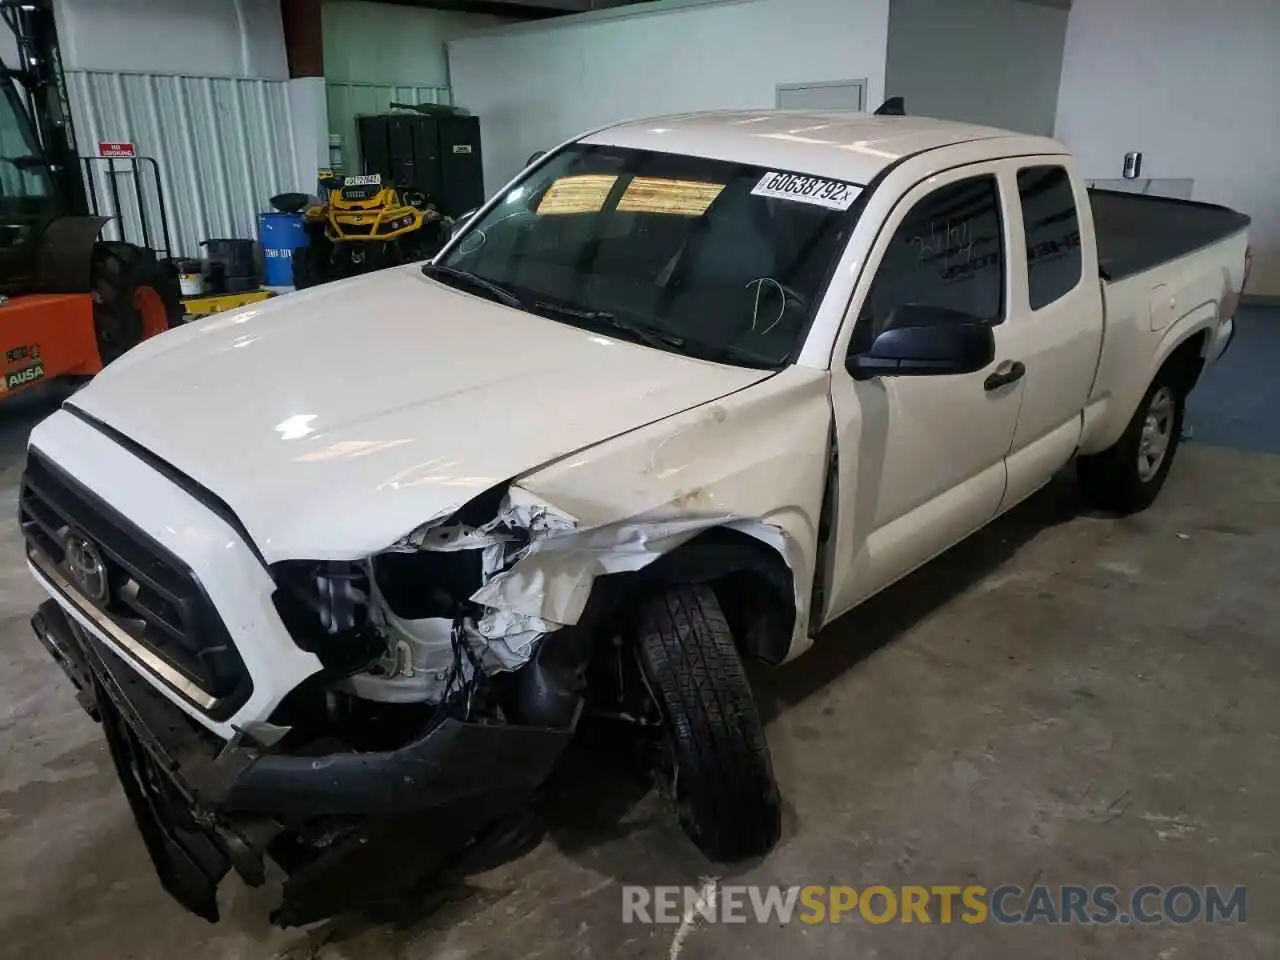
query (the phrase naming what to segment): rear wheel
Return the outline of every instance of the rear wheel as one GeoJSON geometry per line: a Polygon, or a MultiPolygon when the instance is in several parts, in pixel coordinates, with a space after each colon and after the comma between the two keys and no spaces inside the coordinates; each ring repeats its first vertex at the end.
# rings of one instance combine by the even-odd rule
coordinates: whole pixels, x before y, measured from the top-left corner
{"type": "Polygon", "coordinates": [[[676,586],[646,602],[639,610],[637,653],[644,679],[661,712],[670,756],[671,788],[685,832],[711,860],[729,863],[765,853],[779,840],[781,819],[780,800],[762,724],[730,630],[713,590],[706,585],[676,586]]]}
{"type": "Polygon", "coordinates": [[[1167,364],[1158,374],[1121,437],[1112,447],[1098,454],[1078,458],[1077,470],[1083,496],[1090,505],[1113,512],[1125,514],[1143,510],[1154,502],[1170,471],[1181,437],[1185,406],[1185,373],[1177,364],[1167,364]]]}
{"type": "Polygon", "coordinates": [[[108,364],[141,341],[180,323],[183,317],[178,279],[172,268],[158,262],[151,250],[123,242],[106,241],[95,244],[92,268],[92,284],[95,330],[102,363],[108,364]]]}

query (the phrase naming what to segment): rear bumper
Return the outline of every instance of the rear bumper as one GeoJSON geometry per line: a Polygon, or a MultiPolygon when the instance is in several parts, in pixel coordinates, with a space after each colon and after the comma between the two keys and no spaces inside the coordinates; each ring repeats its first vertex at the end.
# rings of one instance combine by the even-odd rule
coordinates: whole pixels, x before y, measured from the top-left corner
{"type": "Polygon", "coordinates": [[[34,631],[72,680],[86,709],[102,722],[117,770],[162,884],[182,905],[211,921],[218,919],[215,887],[233,865],[251,885],[262,881],[264,857],[276,858],[290,875],[276,920],[283,925],[305,923],[368,903],[393,901],[462,852],[485,827],[520,809],[549,772],[570,737],[571,731],[471,723],[445,718],[396,750],[359,753],[341,751],[302,755],[271,751],[242,736],[225,743],[192,721],[85,627],[68,619],[56,602],[48,601],[32,619],[34,631]],[[302,853],[298,844],[300,834],[314,838],[302,853]]]}

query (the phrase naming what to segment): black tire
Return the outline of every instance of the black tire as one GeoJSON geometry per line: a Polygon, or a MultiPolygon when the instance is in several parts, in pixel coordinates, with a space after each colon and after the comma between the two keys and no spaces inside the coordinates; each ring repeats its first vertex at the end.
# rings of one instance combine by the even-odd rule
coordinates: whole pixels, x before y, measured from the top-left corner
{"type": "Polygon", "coordinates": [[[779,840],[781,822],[780,800],[762,724],[731,633],[715,595],[708,586],[676,586],[646,602],[638,611],[637,654],[647,683],[661,711],[674,769],[675,797],[684,831],[708,858],[718,862],[733,862],[764,854],[779,840]]]}
{"type": "Polygon", "coordinates": [[[1141,511],[1153,503],[1169,474],[1180,442],[1185,412],[1186,378],[1180,365],[1169,363],[1159,372],[1119,440],[1111,447],[1097,454],[1078,457],[1077,472],[1083,497],[1093,507],[1122,515],[1141,511]],[[1153,402],[1165,395],[1171,398],[1172,405],[1169,415],[1169,434],[1163,457],[1154,473],[1144,476],[1139,463],[1148,416],[1153,411],[1153,402]]]}
{"type": "Polygon", "coordinates": [[[94,305],[94,322],[100,356],[104,365],[111,362],[146,337],[180,324],[184,318],[179,285],[176,273],[171,265],[159,263],[151,250],[123,242],[103,241],[94,245],[91,282],[94,305]]]}
{"type": "Polygon", "coordinates": [[[327,241],[318,242],[314,237],[309,245],[297,248],[293,251],[292,260],[293,283],[295,290],[306,289],[326,282],[330,279],[329,256],[329,246],[327,241]]]}

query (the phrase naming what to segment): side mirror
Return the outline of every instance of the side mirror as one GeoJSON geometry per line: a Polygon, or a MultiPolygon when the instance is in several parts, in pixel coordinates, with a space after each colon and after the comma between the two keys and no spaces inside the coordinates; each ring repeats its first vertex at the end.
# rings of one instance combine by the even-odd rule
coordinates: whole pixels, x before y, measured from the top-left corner
{"type": "Polygon", "coordinates": [[[994,335],[990,323],[964,312],[941,308],[909,305],[896,310],[868,350],[849,356],[846,368],[855,379],[867,379],[878,376],[916,376],[965,374],[980,371],[994,361],[995,353],[994,335]]]}

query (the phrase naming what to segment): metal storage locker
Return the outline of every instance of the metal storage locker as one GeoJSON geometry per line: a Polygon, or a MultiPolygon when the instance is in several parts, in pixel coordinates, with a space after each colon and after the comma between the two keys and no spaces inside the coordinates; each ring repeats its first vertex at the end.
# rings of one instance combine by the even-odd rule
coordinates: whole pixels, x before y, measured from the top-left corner
{"type": "Polygon", "coordinates": [[[470,116],[440,117],[439,124],[439,138],[441,161],[441,210],[448,215],[456,217],[483,204],[485,197],[479,122],[478,118],[470,116]]]}
{"type": "Polygon", "coordinates": [[[362,168],[365,173],[378,173],[390,184],[422,191],[434,200],[443,213],[455,217],[480,205],[484,198],[478,118],[465,116],[432,116],[399,113],[358,118],[362,168]]]}

